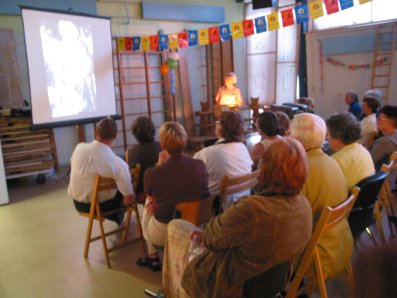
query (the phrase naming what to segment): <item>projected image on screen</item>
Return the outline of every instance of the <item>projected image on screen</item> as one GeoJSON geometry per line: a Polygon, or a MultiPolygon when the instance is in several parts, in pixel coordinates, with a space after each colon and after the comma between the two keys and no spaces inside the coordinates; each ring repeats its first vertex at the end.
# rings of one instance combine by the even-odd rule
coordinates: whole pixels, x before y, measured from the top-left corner
{"type": "Polygon", "coordinates": [[[43,51],[43,58],[45,62],[47,81],[47,89],[52,115],[54,117],[60,117],[74,115],[95,110],[95,97],[96,93],[93,63],[93,50],[92,35],[90,27],[82,28],[75,27],[77,26],[69,21],[60,20],[56,25],[45,22],[40,28],[40,33],[43,51]],[[63,59],[58,59],[60,55],[63,59]]]}
{"type": "Polygon", "coordinates": [[[33,125],[40,125],[57,126],[88,122],[93,119],[116,114],[116,103],[114,87],[112,48],[110,29],[110,20],[106,18],[38,10],[34,9],[22,8],[29,73],[33,125]]]}

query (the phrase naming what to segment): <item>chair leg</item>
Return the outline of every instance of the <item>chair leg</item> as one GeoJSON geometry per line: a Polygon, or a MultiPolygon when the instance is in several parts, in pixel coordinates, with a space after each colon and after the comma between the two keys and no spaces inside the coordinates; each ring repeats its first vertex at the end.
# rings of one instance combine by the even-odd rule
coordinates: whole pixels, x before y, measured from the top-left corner
{"type": "Polygon", "coordinates": [[[131,206],[127,211],[127,216],[125,220],[123,230],[121,239],[121,243],[125,243],[128,234],[130,222],[132,210],[131,206]]]}
{"type": "Polygon", "coordinates": [[[381,239],[382,243],[386,243],[386,237],[385,237],[383,225],[382,220],[381,212],[379,204],[379,202],[376,202],[374,208],[374,216],[377,224],[381,239]]]}
{"type": "Polygon", "coordinates": [[[91,237],[92,229],[94,218],[91,216],[90,215],[88,222],[87,230],[86,234],[86,238],[84,250],[84,258],[88,258],[89,248],[91,241],[91,237]]]}
{"type": "Polygon", "coordinates": [[[107,265],[110,270],[111,268],[110,260],[109,258],[107,245],[106,240],[105,233],[103,225],[103,221],[99,219],[98,222],[99,222],[101,237],[102,242],[103,246],[103,249],[106,260],[107,265]]]}
{"type": "Polygon", "coordinates": [[[321,266],[320,256],[319,255],[318,250],[319,249],[315,248],[313,258],[314,256],[314,261],[316,273],[317,282],[319,287],[321,296],[322,298],[326,298],[328,297],[326,288],[325,284],[325,280],[321,266]]]}
{"type": "Polygon", "coordinates": [[[138,228],[139,236],[140,239],[141,253],[143,257],[145,254],[145,247],[143,235],[142,227],[141,223],[140,218],[138,207],[137,203],[136,205],[135,203],[133,207],[134,208],[135,216],[138,228]]]}

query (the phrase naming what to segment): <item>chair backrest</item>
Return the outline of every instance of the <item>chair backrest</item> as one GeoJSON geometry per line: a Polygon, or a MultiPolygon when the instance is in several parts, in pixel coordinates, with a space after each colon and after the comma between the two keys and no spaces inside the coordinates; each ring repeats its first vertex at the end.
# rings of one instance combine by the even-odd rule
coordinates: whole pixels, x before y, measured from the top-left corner
{"type": "Polygon", "coordinates": [[[353,208],[353,210],[360,209],[364,209],[373,208],[374,205],[378,197],[378,195],[389,173],[381,171],[378,172],[360,181],[357,185],[361,190],[359,195],[353,208]]]}
{"type": "Polygon", "coordinates": [[[260,169],[255,171],[244,175],[230,177],[226,175],[223,178],[221,184],[219,195],[222,198],[229,194],[231,194],[239,192],[243,190],[250,189],[258,184],[259,180],[260,173],[260,169]]]}
{"type": "Polygon", "coordinates": [[[300,262],[293,276],[293,279],[287,293],[287,298],[296,297],[296,293],[302,280],[305,275],[312,260],[314,260],[316,272],[317,280],[321,288],[325,288],[323,275],[321,267],[321,261],[318,255],[317,245],[320,238],[324,231],[327,231],[339,223],[346,218],[351,210],[360,191],[359,187],[354,187],[351,195],[343,202],[335,207],[325,206],[322,208],[319,219],[315,224],[313,232],[308,244],[307,245],[300,262]]]}
{"type": "Polygon", "coordinates": [[[135,193],[136,192],[139,180],[140,173],[141,169],[141,165],[140,163],[136,163],[135,167],[131,168],[130,170],[130,174],[132,178],[132,182],[135,193]]]}
{"type": "Polygon", "coordinates": [[[197,226],[198,226],[207,222],[214,216],[213,207],[214,200],[215,196],[210,196],[206,198],[197,200],[181,202],[176,205],[174,214],[174,218],[180,218],[190,222],[197,226]]]}

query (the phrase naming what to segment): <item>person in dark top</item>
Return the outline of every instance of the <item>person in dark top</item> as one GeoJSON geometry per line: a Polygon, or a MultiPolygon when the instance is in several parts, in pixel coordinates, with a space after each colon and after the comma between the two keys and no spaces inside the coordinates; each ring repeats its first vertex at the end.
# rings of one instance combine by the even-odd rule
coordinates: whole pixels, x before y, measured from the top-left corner
{"type": "Polygon", "coordinates": [[[200,199],[204,199],[210,195],[208,187],[208,176],[206,167],[203,161],[191,158],[183,154],[187,144],[187,135],[183,126],[175,122],[165,122],[160,129],[160,143],[163,150],[159,156],[158,165],[147,170],[144,176],[144,190],[147,195],[142,217],[142,222],[143,234],[148,246],[148,257],[137,259],[137,265],[147,267],[153,271],[157,271],[161,269],[157,248],[159,246],[164,246],[164,241],[168,222],[172,220],[175,206],[180,202],[200,199]]]}
{"type": "Polygon", "coordinates": [[[141,168],[138,181],[137,187],[135,191],[136,193],[136,199],[138,203],[143,203],[147,195],[144,192],[144,188],[143,179],[145,171],[149,168],[154,166],[158,159],[159,154],[161,151],[161,147],[159,142],[155,141],[155,128],[151,119],[145,116],[140,116],[132,123],[131,128],[132,133],[138,142],[139,143],[131,148],[128,148],[125,154],[125,158],[130,168],[134,168],[137,163],[141,164],[141,168]]]}
{"type": "Polygon", "coordinates": [[[375,165],[376,170],[380,169],[383,163],[388,163],[390,156],[393,152],[397,150],[397,106],[385,105],[380,111],[379,117],[377,119],[377,124],[378,130],[384,135],[374,141],[370,151],[371,156],[375,165]]]}
{"type": "Polygon", "coordinates": [[[352,91],[348,91],[345,95],[345,103],[350,106],[349,107],[348,112],[349,112],[356,116],[357,119],[360,120],[362,119],[362,109],[358,101],[358,97],[356,93],[352,91]]]}

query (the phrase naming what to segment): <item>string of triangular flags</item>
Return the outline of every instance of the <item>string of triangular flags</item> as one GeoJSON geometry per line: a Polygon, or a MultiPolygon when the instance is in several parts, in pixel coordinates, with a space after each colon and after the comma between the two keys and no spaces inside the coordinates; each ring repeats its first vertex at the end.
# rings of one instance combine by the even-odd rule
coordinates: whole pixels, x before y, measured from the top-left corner
{"type": "MultiPolygon", "coordinates": [[[[352,70],[365,69],[370,69],[368,68],[375,66],[371,63],[372,64],[350,64],[341,62],[334,59],[330,57],[327,57],[326,60],[327,62],[333,64],[331,65],[342,67],[346,69],[352,70]]],[[[374,65],[382,65],[385,63],[389,62],[389,57],[386,56],[382,58],[376,60],[376,64],[374,65]]]]}
{"type": "MultiPolygon", "coordinates": [[[[264,16],[260,16],[254,19],[249,19],[245,20],[198,30],[192,30],[176,33],[145,36],[117,37],[117,50],[123,50],[145,51],[150,50],[159,51],[170,50],[214,43],[246,37],[268,31],[277,30],[280,28],[279,12],[274,12],[264,16]]],[[[354,0],[314,0],[306,4],[302,4],[280,11],[282,27],[286,27],[296,24],[301,24],[309,21],[309,17],[314,20],[325,15],[323,4],[328,15],[350,8],[354,6],[354,0]]],[[[359,0],[360,5],[373,1],[371,0],[359,0]]]]}

